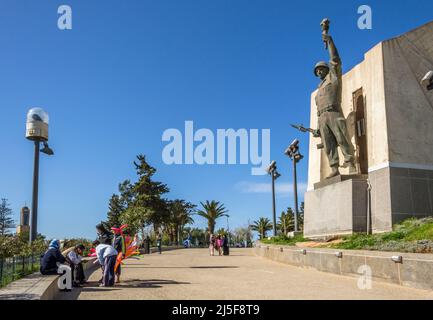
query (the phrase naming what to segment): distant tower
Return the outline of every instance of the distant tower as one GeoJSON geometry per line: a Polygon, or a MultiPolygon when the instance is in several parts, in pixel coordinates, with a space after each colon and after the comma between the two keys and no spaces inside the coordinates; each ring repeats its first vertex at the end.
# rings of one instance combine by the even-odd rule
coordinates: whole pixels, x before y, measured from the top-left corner
{"type": "Polygon", "coordinates": [[[20,223],[17,227],[17,234],[26,233],[28,233],[30,230],[29,222],[30,212],[29,208],[27,206],[23,206],[25,207],[21,208],[20,215],[20,223]]]}

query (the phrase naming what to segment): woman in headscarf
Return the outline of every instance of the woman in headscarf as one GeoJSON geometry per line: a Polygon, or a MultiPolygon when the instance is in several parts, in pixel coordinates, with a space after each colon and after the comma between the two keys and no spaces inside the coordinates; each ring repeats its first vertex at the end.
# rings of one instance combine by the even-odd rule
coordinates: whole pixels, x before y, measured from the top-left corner
{"type": "Polygon", "coordinates": [[[66,259],[62,254],[60,250],[60,241],[54,238],[50,243],[48,249],[41,258],[40,269],[41,274],[48,275],[57,274],[57,272],[59,265],[65,263],[66,259]]]}
{"type": "Polygon", "coordinates": [[[227,235],[223,235],[223,255],[229,255],[229,246],[228,239],[227,235]]]}

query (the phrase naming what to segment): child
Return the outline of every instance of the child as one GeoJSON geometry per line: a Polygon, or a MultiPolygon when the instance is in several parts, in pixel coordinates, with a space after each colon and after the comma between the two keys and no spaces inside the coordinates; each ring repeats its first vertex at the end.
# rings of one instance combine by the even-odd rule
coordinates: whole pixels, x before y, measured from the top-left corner
{"type": "Polygon", "coordinates": [[[115,277],[114,272],[115,263],[116,263],[117,252],[111,245],[105,244],[101,244],[97,239],[94,243],[94,246],[96,246],[96,252],[97,258],[99,262],[103,269],[103,280],[100,286],[114,286],[115,277]]]}

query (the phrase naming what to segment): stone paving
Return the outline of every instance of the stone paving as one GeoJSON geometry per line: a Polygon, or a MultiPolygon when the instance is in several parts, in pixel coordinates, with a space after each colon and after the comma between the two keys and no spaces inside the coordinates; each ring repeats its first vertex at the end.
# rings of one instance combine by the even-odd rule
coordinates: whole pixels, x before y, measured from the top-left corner
{"type": "Polygon", "coordinates": [[[312,269],[305,269],[278,263],[254,256],[252,249],[231,249],[231,256],[209,256],[208,249],[182,249],[155,254],[146,255],[137,259],[128,259],[123,267],[122,283],[110,288],[99,288],[97,281],[101,275],[99,270],[93,273],[87,286],[63,298],[87,300],[112,299],[196,299],[216,300],[233,299],[245,300],[266,299],[433,299],[433,291],[427,291],[415,289],[379,282],[373,282],[372,289],[366,290],[359,289],[357,285],[359,279],[320,272],[312,269]]]}

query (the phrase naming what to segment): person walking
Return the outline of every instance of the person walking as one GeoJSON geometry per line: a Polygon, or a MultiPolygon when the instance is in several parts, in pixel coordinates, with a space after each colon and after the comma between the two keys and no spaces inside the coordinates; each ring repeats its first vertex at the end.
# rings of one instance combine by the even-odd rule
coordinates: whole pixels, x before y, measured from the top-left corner
{"type": "Polygon", "coordinates": [[[161,233],[158,233],[157,239],[157,243],[158,253],[161,254],[162,252],[162,238],[161,233]]]}
{"type": "Polygon", "coordinates": [[[112,246],[107,244],[102,244],[97,240],[93,243],[96,247],[96,252],[97,258],[101,266],[103,266],[103,276],[102,283],[99,285],[102,287],[107,287],[114,286],[115,279],[114,270],[117,256],[117,252],[112,246]]]}
{"type": "Polygon", "coordinates": [[[212,234],[210,234],[210,245],[209,243],[210,256],[214,256],[215,243],[216,241],[215,236],[212,234]]]}

